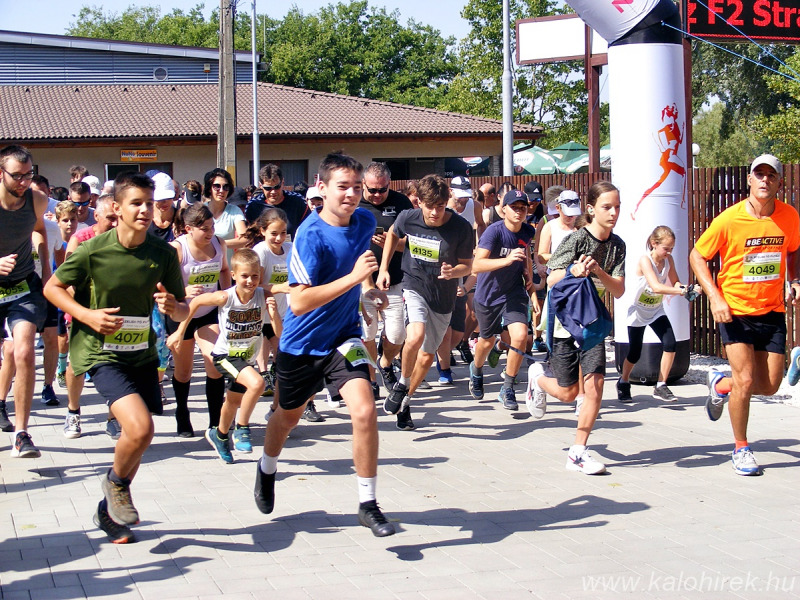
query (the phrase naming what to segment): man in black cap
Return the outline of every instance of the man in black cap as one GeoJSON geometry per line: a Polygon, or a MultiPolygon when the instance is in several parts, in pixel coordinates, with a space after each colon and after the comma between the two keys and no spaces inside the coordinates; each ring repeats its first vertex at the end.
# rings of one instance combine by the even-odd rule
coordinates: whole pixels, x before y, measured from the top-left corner
{"type": "Polygon", "coordinates": [[[526,222],[535,227],[544,215],[544,209],[542,203],[543,194],[541,184],[536,180],[527,182],[524,186],[524,191],[527,196],[529,201],[528,214],[526,222]]]}

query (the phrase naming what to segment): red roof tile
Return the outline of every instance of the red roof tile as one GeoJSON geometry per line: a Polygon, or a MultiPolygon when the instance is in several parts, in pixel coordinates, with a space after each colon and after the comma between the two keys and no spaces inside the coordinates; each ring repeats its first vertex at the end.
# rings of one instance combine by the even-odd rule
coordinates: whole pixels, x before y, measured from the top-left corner
{"type": "MultiPolygon", "coordinates": [[[[155,84],[143,85],[0,86],[0,140],[128,139],[135,138],[198,138],[215,137],[217,132],[218,104],[218,86],[207,84],[155,84]]],[[[258,89],[260,134],[266,138],[277,137],[419,136],[423,135],[496,137],[502,134],[501,121],[454,113],[277,85],[260,83],[258,89]]],[[[238,119],[237,134],[245,136],[252,134],[252,87],[240,84],[237,89],[238,119]]],[[[539,127],[515,124],[515,134],[537,137],[543,130],[539,127]]]]}

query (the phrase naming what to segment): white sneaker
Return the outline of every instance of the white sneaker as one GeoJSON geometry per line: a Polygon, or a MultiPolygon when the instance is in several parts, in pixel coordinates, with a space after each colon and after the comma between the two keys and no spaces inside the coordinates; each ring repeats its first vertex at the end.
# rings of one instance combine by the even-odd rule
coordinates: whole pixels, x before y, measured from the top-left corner
{"type": "Polygon", "coordinates": [[[79,438],[81,434],[80,415],[76,414],[68,413],[66,417],[65,424],[63,431],[66,438],[71,439],[79,438]]]}
{"type": "Polygon", "coordinates": [[[330,408],[340,408],[344,405],[341,400],[341,395],[337,394],[333,397],[327,387],[325,389],[327,403],[330,408]]]}
{"type": "Polygon", "coordinates": [[[579,417],[581,409],[583,403],[585,399],[585,395],[577,395],[576,398],[575,415],[579,417]]]}
{"type": "Polygon", "coordinates": [[[265,422],[268,422],[271,417],[274,413],[275,412],[273,409],[272,405],[270,405],[264,417],[265,422]]]}
{"type": "Polygon", "coordinates": [[[534,362],[530,367],[528,371],[528,380],[526,392],[526,406],[532,416],[537,419],[541,419],[545,415],[547,407],[547,394],[538,386],[537,381],[540,376],[544,375],[544,368],[541,362],[534,362]]]}
{"type": "Polygon", "coordinates": [[[589,451],[586,447],[578,446],[574,446],[569,449],[566,465],[567,470],[580,471],[588,475],[592,475],[604,473],[606,469],[605,465],[597,460],[589,451]]]}
{"type": "Polygon", "coordinates": [[[761,470],[750,447],[746,446],[732,453],[732,458],[733,468],[737,474],[746,476],[761,475],[761,470]]]}

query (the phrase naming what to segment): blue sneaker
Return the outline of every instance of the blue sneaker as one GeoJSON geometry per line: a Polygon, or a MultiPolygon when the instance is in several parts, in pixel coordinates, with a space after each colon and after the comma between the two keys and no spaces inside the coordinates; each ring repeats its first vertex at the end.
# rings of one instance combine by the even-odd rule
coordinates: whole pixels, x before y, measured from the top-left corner
{"type": "Polygon", "coordinates": [[[454,385],[452,374],[452,372],[450,368],[446,369],[439,369],[439,377],[438,382],[442,385],[454,385]]]}
{"type": "Polygon", "coordinates": [[[795,347],[791,350],[790,357],[790,362],[787,374],[787,380],[789,385],[792,386],[796,385],[800,379],[800,347],[795,347]]]}
{"type": "Polygon", "coordinates": [[[480,399],[484,398],[483,379],[483,375],[477,373],[474,363],[473,361],[469,366],[470,381],[469,382],[469,390],[473,398],[480,399]]]}
{"type": "Polygon", "coordinates": [[[513,388],[509,387],[502,387],[499,395],[498,400],[502,403],[504,408],[508,410],[514,411],[518,410],[518,405],[515,394],[513,388]]]}
{"type": "Polygon", "coordinates": [[[45,384],[42,389],[41,396],[41,404],[48,406],[59,406],[59,401],[54,391],[53,386],[49,384],[45,384]]]}
{"type": "Polygon", "coordinates": [[[761,469],[755,459],[752,450],[748,445],[737,450],[734,450],[732,454],[732,461],[735,472],[740,475],[747,476],[755,476],[761,474],[761,469]]]}
{"type": "Polygon", "coordinates": [[[233,431],[234,450],[243,453],[252,453],[252,446],[250,438],[250,430],[249,426],[245,427],[237,427],[233,431]]]}
{"type": "Polygon", "coordinates": [[[723,373],[714,370],[708,371],[708,387],[709,391],[705,406],[709,419],[716,422],[721,416],[723,411],[724,405],[728,398],[727,394],[721,394],[716,391],[716,384],[725,377],[723,373]]]}
{"type": "Polygon", "coordinates": [[[229,447],[229,439],[223,440],[219,438],[217,428],[213,427],[205,431],[205,436],[210,445],[215,449],[222,460],[228,464],[232,464],[234,461],[232,454],[229,447]]]}

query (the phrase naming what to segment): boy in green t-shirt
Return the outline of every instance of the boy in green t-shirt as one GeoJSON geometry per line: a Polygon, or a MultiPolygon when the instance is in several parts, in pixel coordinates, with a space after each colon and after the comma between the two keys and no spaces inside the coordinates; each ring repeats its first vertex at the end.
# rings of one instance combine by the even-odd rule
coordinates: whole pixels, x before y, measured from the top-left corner
{"type": "Polygon", "coordinates": [[[154,184],[149,177],[138,173],[123,173],[116,178],[113,208],[118,218],[118,227],[82,243],[58,269],[45,288],[45,295],[54,305],[73,316],[70,344],[70,361],[77,377],[87,372],[92,376],[97,391],[106,399],[112,413],[123,429],[115,448],[113,465],[102,482],[103,496],[93,520],[115,544],[135,541],[129,526],[140,521],[132,502],[130,484],[153,437],[154,427],[151,413],[161,414],[162,408],[157,373],[158,360],[150,318],[154,302],[160,311],[177,321],[185,319],[188,313],[180,268],[175,250],[163,241],[146,234],[153,217],[154,184]],[[67,290],[74,287],[74,298],[67,290]]]}

